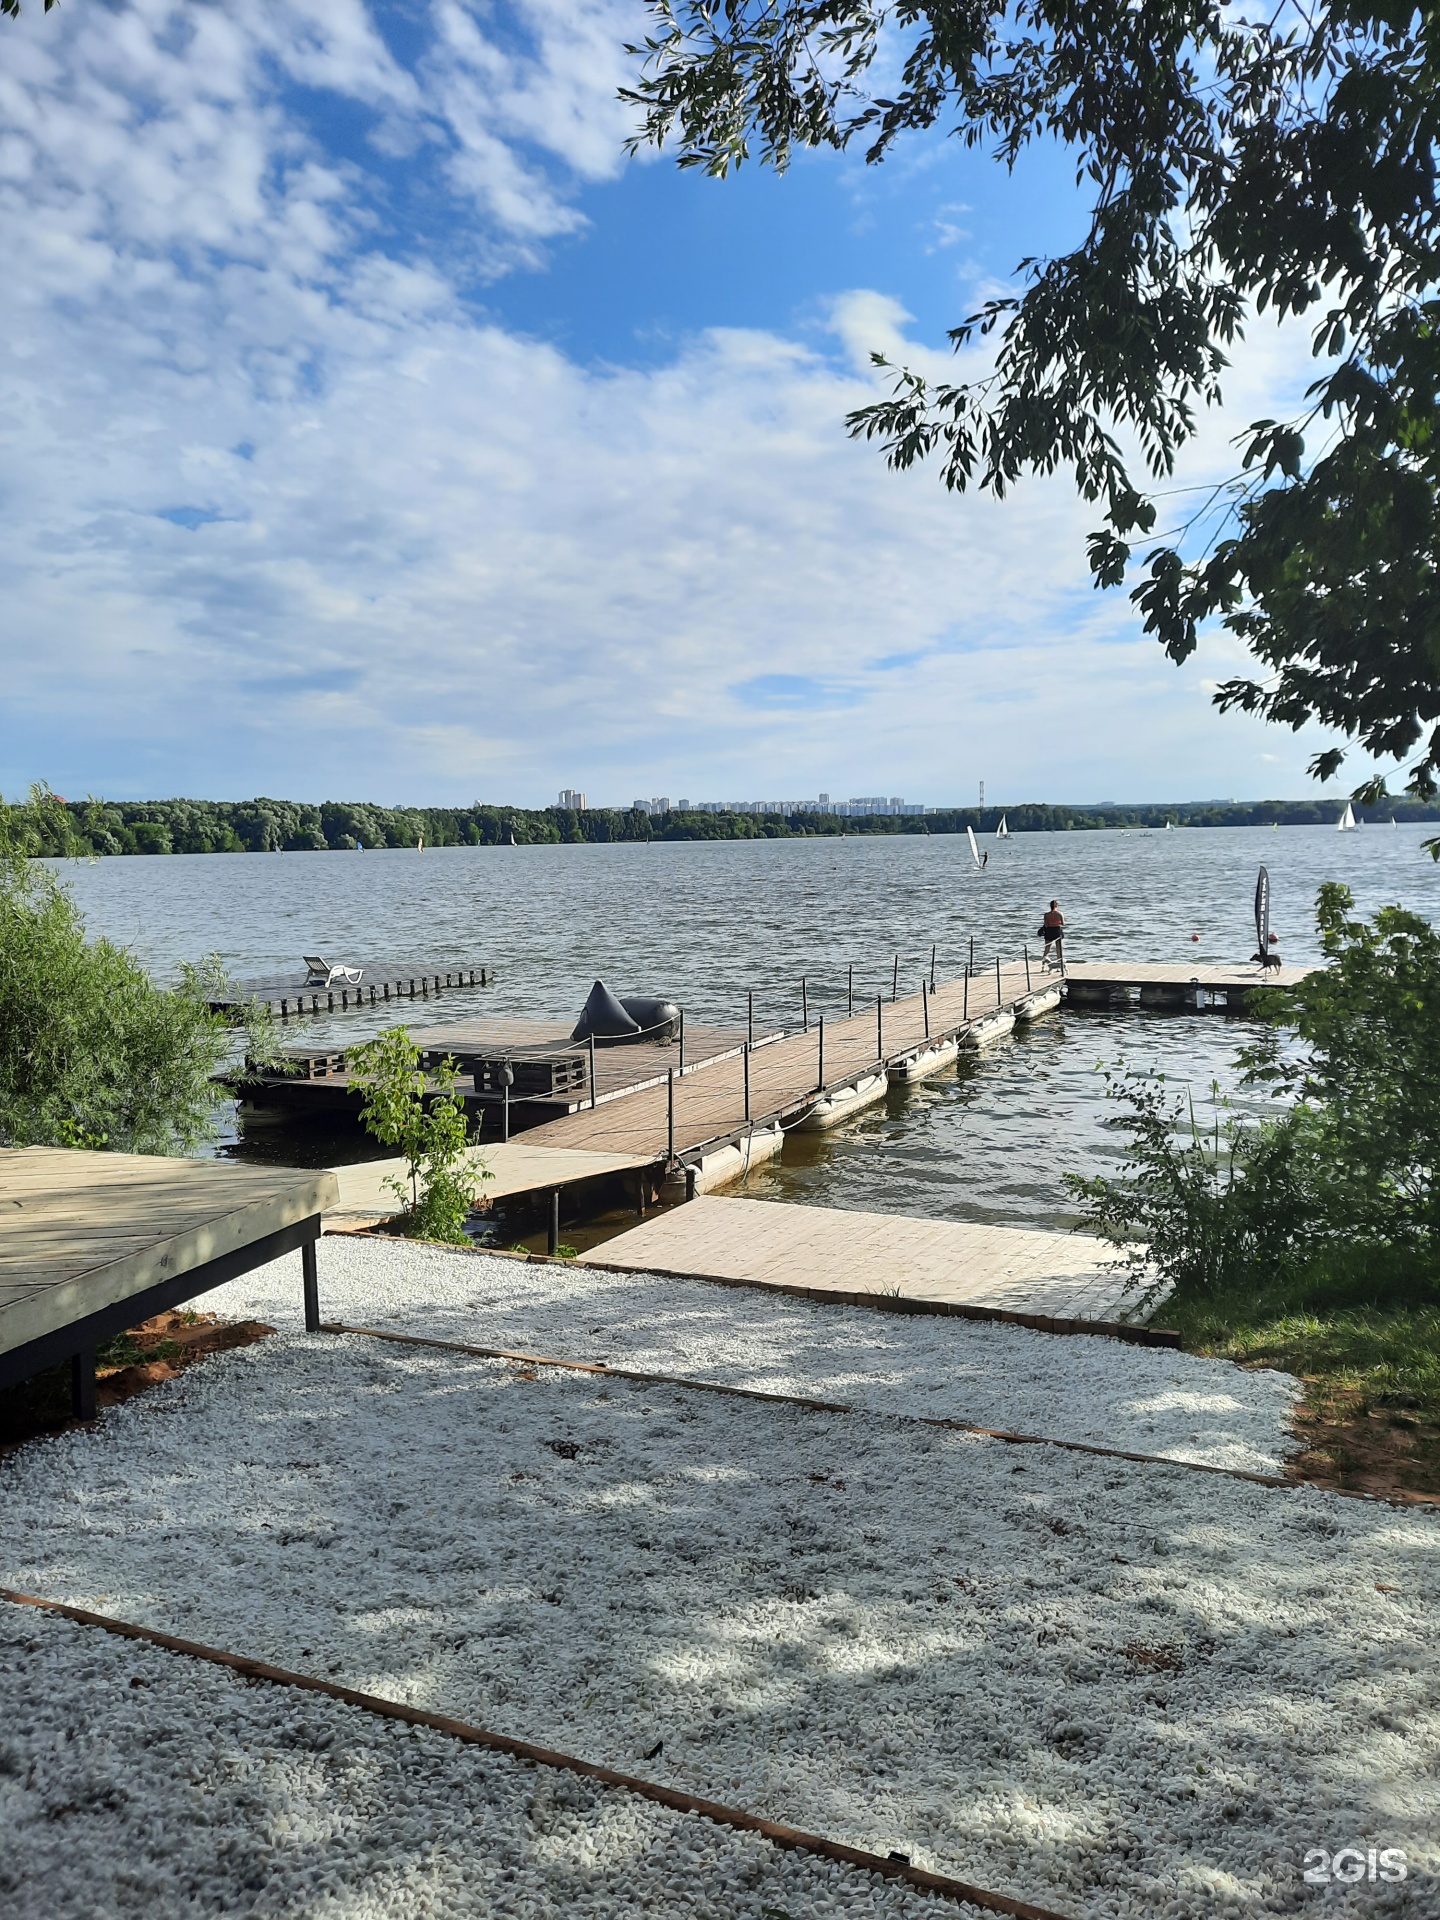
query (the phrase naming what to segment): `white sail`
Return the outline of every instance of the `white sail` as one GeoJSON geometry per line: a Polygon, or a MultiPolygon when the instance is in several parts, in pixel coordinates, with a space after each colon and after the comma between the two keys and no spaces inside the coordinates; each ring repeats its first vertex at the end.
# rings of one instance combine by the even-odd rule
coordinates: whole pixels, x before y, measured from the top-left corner
{"type": "Polygon", "coordinates": [[[1356,822],[1351,803],[1347,801],[1344,811],[1338,823],[1337,831],[1344,832],[1356,830],[1356,822]]]}
{"type": "Polygon", "coordinates": [[[996,839],[1009,837],[1009,831],[1007,822],[1008,816],[1002,815],[996,830],[996,839]]]}
{"type": "Polygon", "coordinates": [[[980,867],[980,857],[973,827],[967,826],[967,834],[971,853],[976,866],[980,867]]]}

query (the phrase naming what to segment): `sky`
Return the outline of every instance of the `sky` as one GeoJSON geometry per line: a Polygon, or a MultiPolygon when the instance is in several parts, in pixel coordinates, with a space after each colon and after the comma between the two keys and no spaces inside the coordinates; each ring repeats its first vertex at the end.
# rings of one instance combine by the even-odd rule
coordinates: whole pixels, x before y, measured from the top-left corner
{"type": "MultiPolygon", "coordinates": [[[[843,416],[881,391],[870,354],[949,371],[946,329],[1014,280],[1019,259],[1073,242],[1084,215],[1064,156],[1038,152],[1013,176],[940,134],[914,141],[877,169],[848,154],[804,155],[783,178],[753,167],[719,183],[653,154],[627,159],[626,44],[647,26],[633,0],[229,1],[71,0],[47,17],[36,0],[0,28],[0,794],[43,780],[68,797],[243,797],[543,805],[571,786],[600,806],[653,795],[706,799],[894,794],[935,805],[995,802],[1305,796],[1318,737],[1215,712],[1210,693],[1244,658],[1223,636],[1178,671],[1143,633],[1126,596],[1092,590],[1083,539],[1097,518],[1062,477],[1024,483],[1005,500],[947,494],[932,471],[890,474],[877,450],[847,440],[843,416]]],[[[1233,469],[1231,440],[1251,418],[1283,411],[1314,374],[1303,337],[1254,327],[1174,484],[1195,485],[1233,469]]]]}

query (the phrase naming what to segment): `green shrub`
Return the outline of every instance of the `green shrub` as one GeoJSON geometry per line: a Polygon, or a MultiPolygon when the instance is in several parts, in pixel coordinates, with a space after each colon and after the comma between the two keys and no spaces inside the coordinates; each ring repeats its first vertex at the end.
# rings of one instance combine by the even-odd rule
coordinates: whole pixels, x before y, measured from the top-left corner
{"type": "Polygon", "coordinates": [[[1108,1093],[1125,1104],[1129,1144],[1119,1178],[1066,1176],[1089,1226],[1121,1249],[1121,1261],[1154,1292],[1172,1286],[1182,1300],[1206,1294],[1284,1299],[1288,1309],[1359,1304],[1422,1307],[1440,1295],[1440,932],[1398,906],[1381,909],[1369,923],[1353,919],[1350,891],[1331,883],[1321,888],[1316,915],[1326,962],[1295,989],[1266,991],[1257,1004],[1268,1031],[1238,1057],[1245,1083],[1268,1088],[1289,1103],[1275,1118],[1241,1123],[1222,1108],[1209,1130],[1198,1127],[1191,1104],[1123,1073],[1108,1075],[1108,1093]]]}
{"type": "MultiPolygon", "coordinates": [[[[223,1093],[211,1080],[231,1049],[226,1023],[208,1005],[223,976],[217,962],[185,970],[176,989],[160,989],[127,953],[105,940],[86,942],[83,920],[71,897],[50,871],[28,858],[12,844],[0,841],[0,1145],[61,1145],[146,1153],[186,1153],[213,1137],[223,1093]]],[[[260,1059],[274,1053],[270,1025],[263,1017],[250,1022],[249,1050],[260,1059]]]]}
{"type": "Polygon", "coordinates": [[[361,1121],[378,1141],[399,1150],[406,1162],[406,1174],[387,1183],[405,1206],[402,1227],[411,1236],[466,1244],[465,1223],[478,1202],[481,1182],[492,1177],[482,1163],[477,1167],[470,1157],[464,1105],[455,1091],[457,1076],[452,1060],[427,1075],[420,1070],[420,1050],[402,1026],[347,1052],[347,1064],[355,1084],[365,1093],[361,1121]]]}

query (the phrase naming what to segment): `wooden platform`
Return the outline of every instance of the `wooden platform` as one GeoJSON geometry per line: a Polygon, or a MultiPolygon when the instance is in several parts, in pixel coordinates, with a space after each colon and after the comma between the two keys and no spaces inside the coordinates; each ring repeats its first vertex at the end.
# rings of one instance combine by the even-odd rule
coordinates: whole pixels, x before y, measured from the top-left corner
{"type": "Polygon", "coordinates": [[[77,1364],[77,1410],[93,1410],[93,1354],[95,1347],[135,1324],[298,1247],[306,1251],[307,1315],[314,1282],[313,1250],[323,1210],[337,1199],[336,1179],[329,1172],[240,1167],[216,1162],[42,1148],[0,1150],[0,1388],[69,1358],[77,1364]]]}
{"type": "Polygon", "coordinates": [[[1077,963],[1066,968],[1067,1001],[1078,1004],[1080,997],[1073,989],[1102,989],[1117,993],[1138,993],[1143,1003],[1147,997],[1180,1003],[1198,987],[1203,997],[1222,995],[1228,1003],[1232,996],[1239,996],[1242,1002],[1259,987],[1297,987],[1312,970],[1298,966],[1263,969],[1253,962],[1225,965],[1203,964],[1161,964],[1118,961],[1077,963]]]}
{"type": "MultiPolygon", "coordinates": [[[[796,1124],[826,1090],[832,1092],[924,1049],[938,1037],[963,1033],[1000,1007],[1009,1007],[1056,976],[1042,975],[1037,964],[1014,963],[964,979],[941,983],[933,994],[917,992],[866,1007],[849,1018],[824,1021],[806,1031],[790,1034],[750,1052],[748,1113],[745,1087],[746,1061],[743,1049],[715,1057],[700,1070],[675,1076],[673,1143],[677,1157],[718,1141],[737,1138],[766,1123],[796,1124]]],[[[526,1136],[534,1145],[627,1153],[650,1160],[667,1157],[671,1141],[669,1075],[661,1082],[594,1111],[583,1109],[534,1129],[526,1136]]]]}
{"type": "MultiPolygon", "coordinates": [[[[597,1108],[647,1088],[664,1087],[671,1069],[679,1070],[682,1054],[679,1044],[650,1042],[594,1049],[595,1089],[592,1103],[589,1084],[590,1050],[570,1040],[571,1022],[501,1018],[410,1028],[411,1037],[428,1062],[450,1055],[528,1060],[556,1056],[578,1056],[583,1066],[584,1086],[542,1096],[512,1097],[509,1103],[512,1132],[555,1117],[597,1108]]],[[[285,1049],[288,1072],[264,1071],[225,1076],[241,1097],[254,1103],[295,1109],[358,1108],[359,1102],[343,1049],[285,1049]]],[[[686,1026],[683,1055],[686,1077],[719,1061],[739,1059],[747,1038],[744,1029],[693,1025],[686,1026]]],[[[469,1108],[487,1113],[503,1104],[494,1094],[476,1094],[463,1074],[457,1090],[469,1108]]],[[[502,1131],[498,1111],[481,1121],[481,1139],[497,1141],[502,1131]]],[[[758,1047],[774,1036],[757,1036],[758,1047]]]]}
{"type": "Polygon", "coordinates": [[[235,982],[233,991],[210,1001],[211,1011],[234,1012],[244,1005],[265,1006],[280,1015],[281,1019],[378,1006],[406,1000],[425,999],[447,991],[493,984],[493,969],[475,963],[383,961],[376,962],[346,957],[346,964],[363,972],[359,984],[340,981],[327,988],[306,984],[308,970],[301,961],[288,970],[235,982]]]}
{"type": "MultiPolygon", "coordinates": [[[[648,1167],[651,1162],[624,1154],[537,1148],[524,1137],[507,1143],[495,1143],[476,1150],[471,1158],[483,1162],[493,1177],[482,1182],[481,1193],[488,1202],[526,1194],[563,1191],[586,1182],[648,1167]]],[[[402,1203],[386,1182],[404,1175],[405,1161],[396,1158],[331,1168],[338,1187],[338,1199],[324,1211],[326,1231],[354,1231],[384,1223],[402,1210],[402,1203]]]]}
{"type": "Polygon", "coordinates": [[[936,1311],[1088,1330],[1107,1329],[1132,1318],[1137,1298],[1107,1266],[1114,1250],[1092,1237],[743,1199],[702,1197],[656,1217],[581,1256],[583,1264],[765,1286],[809,1297],[872,1305],[907,1302],[936,1311]]]}

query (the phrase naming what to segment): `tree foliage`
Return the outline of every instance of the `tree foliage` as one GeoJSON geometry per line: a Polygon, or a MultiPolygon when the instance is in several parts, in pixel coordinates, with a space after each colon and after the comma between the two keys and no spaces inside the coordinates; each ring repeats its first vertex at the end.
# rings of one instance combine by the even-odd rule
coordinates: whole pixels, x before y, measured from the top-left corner
{"type": "MultiPolygon", "coordinates": [[[[82,919],[71,897],[48,870],[0,841],[0,1146],[61,1145],[144,1153],[189,1152],[213,1136],[223,1093],[211,1081],[231,1047],[225,1023],[207,1005],[219,978],[214,965],[186,969],[174,990],[160,989],[128,954],[104,939],[87,943],[82,919]]],[[[265,1035],[257,1028],[250,1035],[252,1052],[266,1053],[265,1035]]]]}
{"type": "Polygon", "coordinates": [[[1267,1032],[1239,1056],[1246,1082],[1267,1087],[1288,1102],[1274,1119],[1246,1123],[1221,1110],[1208,1128],[1199,1127],[1189,1098],[1173,1099],[1160,1083],[1112,1073],[1107,1090],[1126,1107],[1129,1149],[1118,1178],[1067,1176],[1090,1227],[1122,1248],[1123,1263],[1154,1288],[1173,1285],[1186,1294],[1255,1292],[1266,1286],[1347,1287],[1379,1305],[1388,1288],[1422,1299],[1440,1297],[1440,931],[1398,906],[1381,909],[1369,923],[1355,918],[1349,889],[1328,883],[1319,894],[1317,921],[1327,963],[1293,989],[1268,991],[1260,1000],[1267,1032]]]}
{"type": "MultiPolygon", "coordinates": [[[[648,0],[654,22],[631,99],[645,114],[640,142],[675,143],[681,164],[722,176],[751,156],[783,169],[796,147],[864,145],[867,162],[881,162],[904,135],[940,125],[1012,168],[1030,146],[1057,142],[1072,152],[1090,216],[1069,253],[1019,263],[1020,291],[993,298],[951,332],[957,350],[993,341],[982,370],[949,382],[894,368],[892,396],[851,416],[851,432],[880,441],[895,468],[935,457],[947,487],[1006,493],[1023,475],[1065,469],[1102,517],[1088,548],[1097,586],[1130,585],[1146,627],[1177,662],[1193,652],[1201,626],[1217,617],[1246,643],[1260,671],[1222,684],[1217,701],[1295,727],[1317,718],[1384,760],[1411,757],[1411,789],[1430,796],[1440,774],[1440,465],[1435,157],[1440,71],[1436,13],[1380,4],[1281,5],[1254,20],[1205,0],[734,0],[648,0]],[[1218,403],[1227,358],[1252,314],[1305,319],[1321,366],[1300,418],[1253,423],[1234,480],[1193,502],[1178,525],[1160,525],[1156,494],[1205,408],[1218,403]],[[873,92],[872,73],[894,71],[897,85],[873,92]]],[[[1330,778],[1344,753],[1326,749],[1311,770],[1330,778]]]]}
{"type": "Polygon", "coordinates": [[[465,1222],[479,1201],[482,1181],[492,1177],[482,1162],[477,1166],[470,1156],[464,1105],[455,1090],[457,1077],[453,1061],[427,1073],[420,1070],[421,1051],[402,1026],[347,1052],[347,1064],[355,1083],[364,1093],[361,1121],[376,1138],[399,1151],[406,1163],[405,1174],[387,1182],[405,1207],[403,1222],[406,1232],[416,1237],[465,1243],[465,1222]]]}

